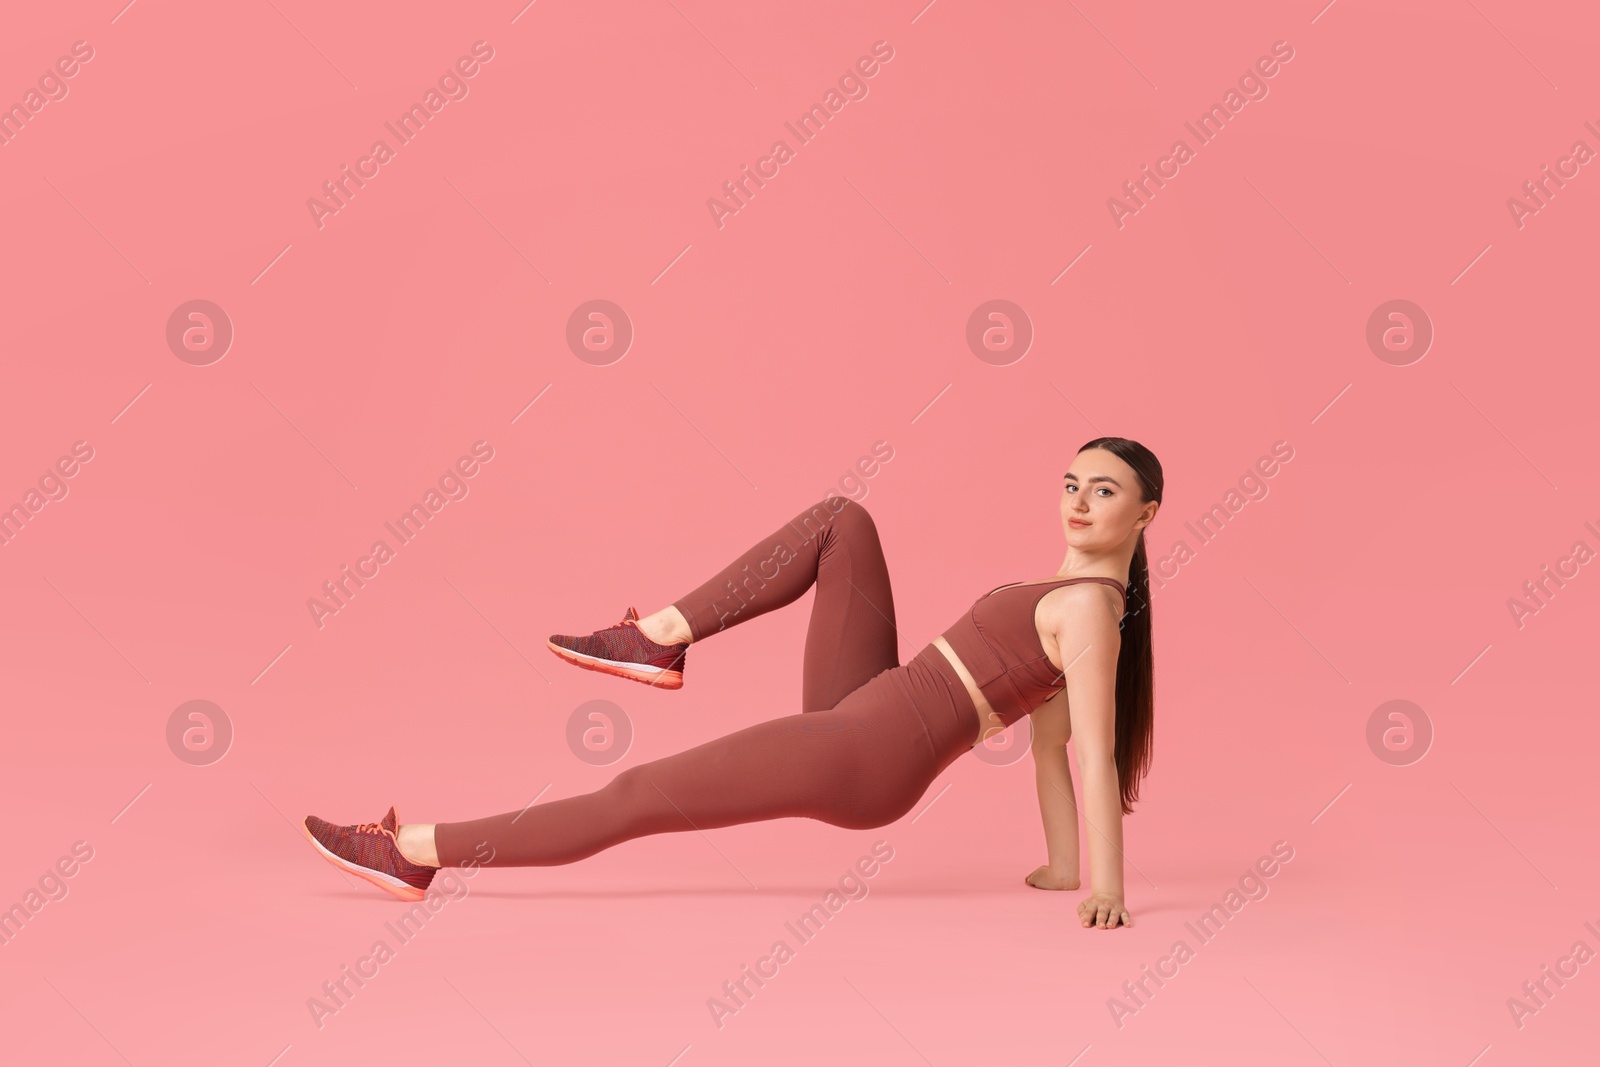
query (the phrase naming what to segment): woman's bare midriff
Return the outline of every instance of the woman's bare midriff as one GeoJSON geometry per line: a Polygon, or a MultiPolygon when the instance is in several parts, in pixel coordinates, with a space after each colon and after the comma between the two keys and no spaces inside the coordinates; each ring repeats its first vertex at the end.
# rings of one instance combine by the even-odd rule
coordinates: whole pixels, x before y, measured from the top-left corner
{"type": "Polygon", "coordinates": [[[951,664],[962,681],[973,701],[978,713],[979,727],[972,741],[973,747],[986,737],[1005,728],[1003,723],[977,685],[974,678],[942,635],[933,639],[932,643],[951,664]]]}

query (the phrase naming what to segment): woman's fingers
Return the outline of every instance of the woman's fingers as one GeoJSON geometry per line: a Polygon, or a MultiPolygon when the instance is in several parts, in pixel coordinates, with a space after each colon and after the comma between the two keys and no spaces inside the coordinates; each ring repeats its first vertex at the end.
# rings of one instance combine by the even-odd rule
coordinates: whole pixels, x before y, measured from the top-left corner
{"type": "Polygon", "coordinates": [[[1082,926],[1103,929],[1113,929],[1119,926],[1132,926],[1131,915],[1122,901],[1118,898],[1097,895],[1093,895],[1079,902],[1078,911],[1082,926]]]}

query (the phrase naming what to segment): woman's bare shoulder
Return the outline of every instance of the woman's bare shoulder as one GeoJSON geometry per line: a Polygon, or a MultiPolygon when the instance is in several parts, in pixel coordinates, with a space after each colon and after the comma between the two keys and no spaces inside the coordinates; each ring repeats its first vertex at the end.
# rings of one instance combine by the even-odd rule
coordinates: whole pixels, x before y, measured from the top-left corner
{"type": "Polygon", "coordinates": [[[1101,582],[1084,582],[1059,587],[1046,594],[1040,604],[1041,618],[1050,622],[1054,631],[1082,632],[1086,635],[1115,636],[1120,641],[1120,621],[1123,609],[1122,598],[1116,589],[1101,582]]]}

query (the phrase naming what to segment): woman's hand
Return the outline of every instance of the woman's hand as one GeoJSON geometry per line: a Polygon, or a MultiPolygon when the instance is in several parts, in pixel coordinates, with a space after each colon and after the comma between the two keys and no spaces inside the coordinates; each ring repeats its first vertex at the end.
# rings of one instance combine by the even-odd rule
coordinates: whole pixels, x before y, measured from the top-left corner
{"type": "Polygon", "coordinates": [[[1074,890],[1080,887],[1080,879],[1075,875],[1070,877],[1054,870],[1051,866],[1046,865],[1038,868],[1025,877],[1025,881],[1027,885],[1037,888],[1049,890],[1074,890]]]}
{"type": "Polygon", "coordinates": [[[1098,893],[1092,893],[1078,904],[1078,912],[1083,926],[1113,929],[1119,925],[1132,927],[1132,919],[1120,896],[1098,893]]]}

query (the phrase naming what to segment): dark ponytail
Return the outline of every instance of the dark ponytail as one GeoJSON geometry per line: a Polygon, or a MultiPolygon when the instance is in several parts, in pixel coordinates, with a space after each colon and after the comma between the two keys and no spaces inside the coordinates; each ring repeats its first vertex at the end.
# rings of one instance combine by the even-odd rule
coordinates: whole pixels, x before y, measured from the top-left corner
{"type": "MultiPolygon", "coordinates": [[[[1121,642],[1116,675],[1115,700],[1115,764],[1117,768],[1123,814],[1132,814],[1132,804],[1137,801],[1140,781],[1149,770],[1153,747],[1153,650],[1148,559],[1144,534],[1141,528],[1130,565],[1125,612],[1120,624],[1121,642]]],[[[1141,502],[1161,501],[1164,488],[1163,469],[1153,453],[1137,442],[1121,437],[1101,437],[1088,442],[1078,450],[1103,449],[1123,460],[1134,470],[1140,483],[1141,502]]]]}

